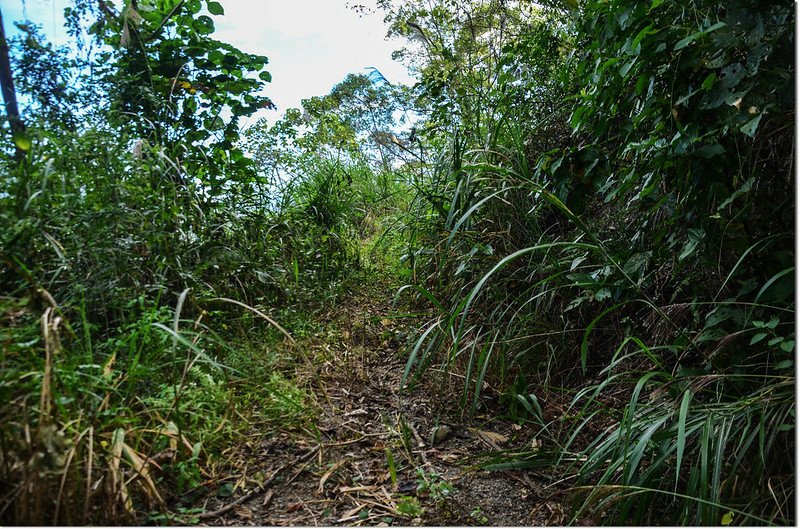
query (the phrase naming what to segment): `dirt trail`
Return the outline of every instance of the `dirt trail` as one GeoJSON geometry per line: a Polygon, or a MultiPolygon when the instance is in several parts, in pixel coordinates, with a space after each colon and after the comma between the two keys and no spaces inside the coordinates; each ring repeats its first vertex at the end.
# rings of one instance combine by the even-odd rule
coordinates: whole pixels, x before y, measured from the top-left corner
{"type": "Polygon", "coordinates": [[[557,503],[544,501],[544,480],[526,472],[503,473],[469,470],[475,456],[493,449],[529,448],[533,432],[510,422],[493,419],[491,409],[469,421],[460,417],[453,393],[461,387],[458,379],[444,385],[441,376],[432,374],[411,391],[399,392],[404,363],[402,342],[407,331],[388,302],[386,292],[358,292],[349,297],[334,311],[321,317],[324,323],[332,327],[336,338],[302,343],[310,357],[327,358],[310,386],[315,390],[319,408],[315,431],[284,431],[239,448],[241,457],[250,461],[247,476],[261,476],[261,487],[256,480],[240,480],[240,486],[230,498],[206,497],[202,506],[206,512],[226,511],[202,517],[202,525],[503,525],[556,525],[564,523],[564,513],[557,503]],[[433,430],[442,425],[450,426],[450,432],[439,430],[440,439],[432,440],[433,430]]]}

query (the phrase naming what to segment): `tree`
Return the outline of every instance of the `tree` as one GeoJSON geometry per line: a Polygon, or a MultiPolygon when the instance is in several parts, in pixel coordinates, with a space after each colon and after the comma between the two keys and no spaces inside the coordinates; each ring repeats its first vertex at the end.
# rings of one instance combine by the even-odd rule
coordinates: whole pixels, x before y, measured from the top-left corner
{"type": "Polygon", "coordinates": [[[0,87],[6,110],[13,139],[15,146],[16,154],[18,158],[28,149],[28,143],[25,137],[25,126],[21,119],[19,112],[11,69],[9,56],[9,52],[4,29],[2,16],[2,12],[0,9],[0,87]]]}
{"type": "Polygon", "coordinates": [[[548,12],[534,2],[489,0],[462,2],[455,0],[407,0],[403,1],[381,0],[378,5],[385,11],[390,36],[403,36],[409,39],[409,45],[395,53],[395,58],[402,60],[419,73],[420,81],[416,87],[416,106],[427,115],[427,123],[422,131],[445,127],[478,146],[485,146],[495,122],[508,118],[507,110],[530,99],[533,84],[539,84],[538,93],[550,80],[558,54],[554,20],[548,19],[548,12]],[[534,38],[540,46],[549,39],[551,51],[548,55],[529,53],[520,58],[527,37],[529,49],[534,38]],[[528,64],[527,76],[515,77],[522,61],[537,57],[538,64],[528,64]]]}
{"type": "Polygon", "coordinates": [[[106,1],[77,0],[73,8],[68,9],[67,16],[77,34],[81,21],[87,16],[95,22],[87,30],[102,44],[95,61],[110,89],[107,95],[107,111],[112,123],[130,128],[139,138],[163,147],[170,158],[176,160],[204,186],[210,197],[220,196],[231,185],[225,181],[251,178],[254,172],[250,161],[246,159],[237,145],[240,118],[248,116],[263,108],[275,108],[270,99],[258,93],[272,77],[264,68],[269,60],[264,56],[246,53],[229,44],[213,39],[214,23],[211,16],[225,14],[222,5],[214,0],[127,0],[119,12],[106,1]]]}
{"type": "Polygon", "coordinates": [[[304,157],[328,157],[356,162],[366,162],[378,172],[389,173],[396,157],[403,145],[398,138],[401,133],[398,127],[406,121],[403,116],[397,117],[403,107],[403,92],[390,85],[378,72],[371,75],[351,74],[333,88],[329,94],[302,100],[302,109],[288,109],[283,118],[270,127],[264,120],[248,130],[248,148],[268,173],[295,169],[304,157]]]}

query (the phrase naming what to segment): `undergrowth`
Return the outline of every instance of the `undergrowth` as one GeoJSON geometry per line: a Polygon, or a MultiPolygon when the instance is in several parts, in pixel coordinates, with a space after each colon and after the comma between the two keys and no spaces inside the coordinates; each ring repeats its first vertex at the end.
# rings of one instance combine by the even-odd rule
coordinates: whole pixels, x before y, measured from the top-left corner
{"type": "Polygon", "coordinates": [[[443,384],[450,369],[464,375],[461,404],[465,414],[475,413],[487,388],[499,393],[510,417],[530,425],[544,445],[531,452],[495,455],[486,461],[487,469],[550,468],[575,501],[570,521],[616,524],[785,524],[794,521],[794,448],[794,209],[793,186],[793,8],[787,3],[737,2],[723,6],[698,0],[688,4],[604,2],[546,4],[535,9],[480,1],[459,7],[443,0],[433,12],[413,2],[386,6],[393,31],[424,41],[405,50],[422,72],[416,94],[431,105],[423,130],[447,130],[446,135],[430,133],[422,143],[434,152],[420,168],[409,243],[414,279],[403,292],[433,314],[417,333],[404,373],[407,383],[438,375],[429,367],[443,366],[443,384]],[[470,40],[470,30],[485,35],[485,40],[470,40]],[[462,70],[462,62],[481,66],[462,70]]]}
{"type": "MultiPolygon", "coordinates": [[[[75,48],[51,46],[32,23],[18,26],[23,37],[11,40],[11,64],[23,111],[6,104],[0,177],[0,420],[0,520],[7,524],[187,523],[197,521],[187,498],[220,479],[229,447],[250,430],[305,428],[314,418],[314,359],[302,345],[324,331],[318,317],[350,291],[389,277],[415,313],[429,315],[410,340],[403,384],[459,371],[462,413],[475,414],[490,389],[511,418],[535,430],[539,444],[530,451],[491,455],[487,469],[550,468],[574,507],[569,523],[646,524],[790,524],[794,522],[795,447],[794,12],[791,2],[612,2],[380,1],[391,35],[411,38],[398,54],[419,76],[415,87],[392,86],[379,72],[348,76],[325,96],[309,98],[273,123],[262,120],[241,134],[238,120],[275,105],[259,92],[270,79],[266,59],[211,38],[223,4],[211,1],[126,2],[120,13],[111,4],[76,0],[66,13],[75,48]]],[[[444,499],[450,491],[422,475],[427,493],[444,499]]],[[[406,515],[415,516],[420,506],[406,500],[406,515]]]]}
{"type": "Polygon", "coordinates": [[[2,320],[0,383],[4,428],[0,435],[0,464],[3,486],[0,511],[3,522],[14,524],[108,524],[192,520],[184,505],[200,489],[224,477],[218,471],[236,463],[226,449],[254,429],[266,432],[310,426],[316,405],[307,375],[313,361],[299,344],[320,330],[315,316],[343,296],[343,280],[359,271],[385,265],[394,239],[384,231],[398,205],[376,186],[373,170],[363,163],[321,155],[287,181],[278,205],[261,194],[257,167],[217,160],[235,191],[216,195],[206,180],[188,178],[183,161],[156,139],[138,140],[130,129],[102,122],[70,131],[53,122],[30,123],[26,132],[32,141],[21,157],[7,151],[0,162],[6,176],[0,185],[2,320]]]}

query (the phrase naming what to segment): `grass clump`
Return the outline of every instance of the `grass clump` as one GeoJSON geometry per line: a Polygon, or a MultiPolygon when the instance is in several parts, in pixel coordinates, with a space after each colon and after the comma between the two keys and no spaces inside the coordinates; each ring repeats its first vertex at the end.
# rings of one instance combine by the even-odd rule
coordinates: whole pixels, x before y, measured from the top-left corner
{"type": "Polygon", "coordinates": [[[417,167],[414,229],[407,233],[412,276],[404,293],[430,314],[410,347],[404,380],[413,383],[443,365],[443,383],[450,384],[449,369],[466,377],[458,390],[465,415],[477,412],[487,391],[499,397],[509,415],[532,425],[545,447],[527,453],[490,459],[491,469],[551,467],[564,474],[577,497],[572,524],[585,517],[611,524],[782,524],[794,521],[794,463],[785,456],[794,451],[794,305],[793,196],[780,196],[792,186],[792,52],[789,38],[794,22],[791,6],[742,2],[724,6],[696,0],[690,8],[657,2],[632,6],[621,2],[545,5],[534,9],[484,2],[433,12],[410,5],[386,7],[393,32],[407,36],[421,27],[429,42],[421,56],[408,49],[421,74],[415,93],[428,104],[421,149],[431,153],[417,167]],[[468,38],[478,23],[484,40],[468,38]]]}

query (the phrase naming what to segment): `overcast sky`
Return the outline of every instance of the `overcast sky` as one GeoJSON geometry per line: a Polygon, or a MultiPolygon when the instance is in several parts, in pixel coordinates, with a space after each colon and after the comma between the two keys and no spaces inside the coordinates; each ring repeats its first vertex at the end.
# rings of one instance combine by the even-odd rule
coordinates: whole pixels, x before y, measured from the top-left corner
{"type": "MultiPolygon", "coordinates": [[[[225,14],[214,18],[217,30],[214,35],[216,39],[230,43],[247,52],[265,55],[269,58],[268,69],[274,78],[265,92],[279,108],[278,112],[265,112],[264,116],[273,121],[288,108],[299,106],[301,99],[326,94],[349,73],[366,73],[368,67],[376,67],[391,83],[414,83],[405,68],[391,60],[391,52],[402,46],[400,41],[386,41],[382,13],[374,8],[375,0],[250,0],[219,0],[225,10],[225,14]],[[349,8],[352,3],[362,4],[372,8],[372,14],[362,14],[349,8]]],[[[13,35],[12,21],[28,18],[43,27],[44,32],[58,44],[66,43],[66,36],[63,26],[63,7],[70,4],[65,0],[0,0],[6,31],[13,35]]]]}

